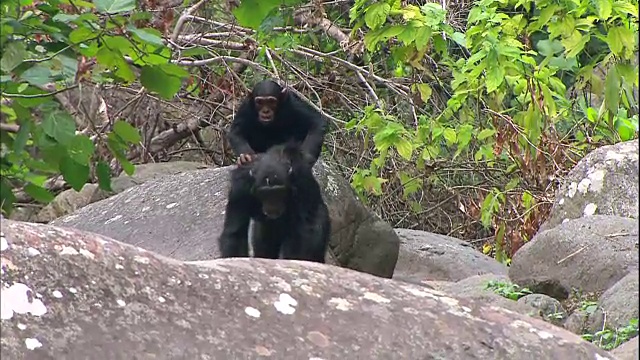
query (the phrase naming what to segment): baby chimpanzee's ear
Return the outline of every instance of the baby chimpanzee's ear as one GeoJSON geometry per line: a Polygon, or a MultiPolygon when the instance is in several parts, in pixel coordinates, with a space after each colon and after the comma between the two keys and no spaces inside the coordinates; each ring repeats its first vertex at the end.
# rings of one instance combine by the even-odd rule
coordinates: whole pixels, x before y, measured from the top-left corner
{"type": "Polygon", "coordinates": [[[297,141],[293,140],[288,140],[284,145],[283,150],[283,156],[292,161],[296,160],[300,155],[301,153],[301,146],[297,141]]]}
{"type": "Polygon", "coordinates": [[[300,143],[291,141],[285,144],[283,151],[284,156],[290,161],[293,168],[295,168],[299,166],[308,167],[312,166],[314,164],[314,160],[311,154],[307,153],[302,147],[300,143]]]}

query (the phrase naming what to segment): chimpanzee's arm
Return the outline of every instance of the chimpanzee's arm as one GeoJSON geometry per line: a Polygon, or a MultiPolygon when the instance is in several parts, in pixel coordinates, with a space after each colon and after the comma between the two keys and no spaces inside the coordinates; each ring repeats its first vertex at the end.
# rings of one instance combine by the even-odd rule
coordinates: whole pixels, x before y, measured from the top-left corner
{"type": "Polygon", "coordinates": [[[251,112],[246,108],[251,106],[249,102],[245,101],[240,107],[231,125],[227,138],[232,149],[236,156],[240,156],[242,154],[254,154],[255,152],[248,143],[246,135],[249,130],[248,122],[250,121],[251,112]]]}
{"type": "Polygon", "coordinates": [[[313,157],[313,165],[317,161],[321,153],[323,142],[328,126],[327,120],[317,111],[298,99],[291,97],[292,104],[296,110],[297,115],[296,118],[297,121],[307,121],[309,125],[309,129],[305,138],[302,144],[302,150],[306,152],[313,157]]]}
{"type": "Polygon", "coordinates": [[[231,178],[231,187],[228,194],[223,229],[218,239],[218,244],[221,258],[236,257],[249,257],[248,238],[248,232],[251,216],[251,205],[248,199],[250,195],[250,188],[252,184],[251,178],[246,168],[237,168],[232,171],[231,178]]]}

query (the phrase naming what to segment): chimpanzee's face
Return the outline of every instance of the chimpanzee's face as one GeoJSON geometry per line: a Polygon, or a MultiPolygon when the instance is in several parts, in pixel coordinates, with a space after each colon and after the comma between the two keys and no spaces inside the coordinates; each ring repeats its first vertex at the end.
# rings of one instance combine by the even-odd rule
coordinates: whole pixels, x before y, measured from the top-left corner
{"type": "Polygon", "coordinates": [[[260,201],[262,205],[262,211],[264,215],[271,219],[279,218],[286,210],[291,186],[290,181],[290,176],[292,173],[292,168],[289,159],[284,158],[282,154],[275,154],[272,152],[267,152],[259,156],[254,162],[250,173],[254,180],[254,194],[260,201]]]}
{"type": "Polygon", "coordinates": [[[270,80],[264,80],[255,85],[251,92],[251,96],[253,100],[253,104],[258,115],[258,121],[263,124],[269,124],[275,120],[279,106],[281,106],[286,94],[286,88],[283,88],[275,82],[270,80]]]}
{"type": "Polygon", "coordinates": [[[254,101],[255,107],[258,114],[258,120],[262,123],[266,124],[271,122],[274,120],[276,111],[278,106],[278,98],[271,96],[255,96],[254,101]]]}

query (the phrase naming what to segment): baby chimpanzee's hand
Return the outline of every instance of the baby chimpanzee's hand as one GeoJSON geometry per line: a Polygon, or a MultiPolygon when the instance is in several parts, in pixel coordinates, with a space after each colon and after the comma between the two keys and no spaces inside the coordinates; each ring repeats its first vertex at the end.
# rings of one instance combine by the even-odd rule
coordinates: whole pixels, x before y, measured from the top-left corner
{"type": "Polygon", "coordinates": [[[254,155],[250,154],[240,154],[240,155],[237,160],[237,164],[239,165],[243,165],[249,163],[253,160],[254,155]]]}

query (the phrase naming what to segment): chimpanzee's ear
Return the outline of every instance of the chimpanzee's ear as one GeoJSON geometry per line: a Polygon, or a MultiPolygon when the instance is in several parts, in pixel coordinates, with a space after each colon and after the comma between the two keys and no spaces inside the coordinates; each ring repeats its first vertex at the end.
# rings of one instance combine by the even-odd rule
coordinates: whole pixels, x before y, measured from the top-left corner
{"type": "Polygon", "coordinates": [[[280,101],[284,101],[288,96],[289,92],[288,89],[285,84],[285,86],[282,86],[282,89],[279,95],[279,97],[280,101]]]}

